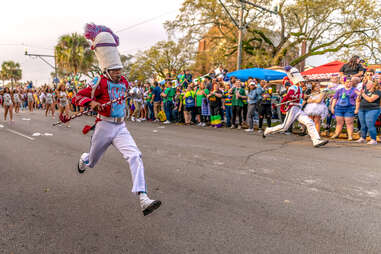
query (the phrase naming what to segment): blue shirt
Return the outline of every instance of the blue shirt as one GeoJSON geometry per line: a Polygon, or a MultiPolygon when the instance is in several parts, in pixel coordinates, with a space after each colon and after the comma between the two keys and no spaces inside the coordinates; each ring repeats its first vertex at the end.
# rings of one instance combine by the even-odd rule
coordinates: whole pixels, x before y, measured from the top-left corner
{"type": "Polygon", "coordinates": [[[154,98],[154,102],[159,102],[163,99],[161,99],[161,95],[160,95],[162,91],[160,87],[158,86],[156,86],[153,90],[153,95],[155,96],[154,98]]]}
{"type": "MultiPolygon", "coordinates": [[[[111,100],[117,99],[125,95],[126,91],[126,88],[124,84],[120,83],[114,83],[110,81],[107,81],[108,85],[108,91],[110,99],[111,100]]],[[[125,99],[121,101],[112,103],[111,108],[111,117],[116,117],[120,118],[125,116],[126,110],[125,99]]]]}
{"type": "Polygon", "coordinates": [[[251,105],[257,103],[259,99],[261,96],[257,93],[257,89],[253,89],[255,90],[251,90],[248,95],[248,103],[251,105]]]}

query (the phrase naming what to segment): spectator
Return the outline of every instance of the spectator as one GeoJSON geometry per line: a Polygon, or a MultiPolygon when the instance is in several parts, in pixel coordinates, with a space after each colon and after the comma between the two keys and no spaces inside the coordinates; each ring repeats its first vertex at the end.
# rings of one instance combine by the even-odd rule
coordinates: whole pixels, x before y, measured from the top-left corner
{"type": "Polygon", "coordinates": [[[203,101],[209,93],[209,90],[205,88],[205,82],[201,82],[200,87],[197,89],[196,94],[196,117],[198,122],[198,126],[202,126],[202,127],[206,126],[206,121],[205,117],[202,114],[202,107],[203,101]]]}
{"type": "Polygon", "coordinates": [[[192,85],[188,85],[187,89],[184,95],[183,104],[184,106],[185,104],[184,113],[185,125],[190,125],[191,123],[192,114],[194,110],[195,106],[195,93],[192,89],[192,85]]]}
{"type": "Polygon", "coordinates": [[[232,100],[232,125],[232,129],[236,128],[241,129],[242,127],[242,115],[243,103],[243,99],[246,99],[246,95],[245,91],[241,86],[241,81],[237,79],[234,84],[234,86],[231,90],[231,94],[233,95],[232,100]],[[239,119],[239,123],[237,126],[236,121],[237,115],[239,119]]]}
{"type": "Polygon", "coordinates": [[[335,133],[331,138],[333,139],[337,138],[340,134],[342,130],[345,121],[347,127],[348,139],[350,142],[353,138],[353,131],[354,127],[353,125],[355,112],[356,102],[357,95],[356,90],[352,85],[352,83],[349,79],[345,79],[345,87],[340,89],[336,91],[335,95],[334,95],[331,107],[331,112],[335,115],[337,123],[335,133]]]}
{"type": "Polygon", "coordinates": [[[373,145],[377,144],[376,137],[377,133],[375,125],[377,119],[380,113],[380,103],[381,91],[378,90],[378,84],[372,80],[368,80],[357,99],[357,104],[359,104],[358,114],[361,125],[361,138],[357,142],[361,143],[365,143],[367,132],[369,132],[371,139],[367,144],[373,145]]]}
{"type": "Polygon", "coordinates": [[[359,77],[363,76],[363,75],[365,71],[364,67],[360,64],[360,57],[358,56],[353,56],[348,63],[344,64],[341,68],[339,72],[342,77],[345,76],[359,77]]]}
{"type": "Polygon", "coordinates": [[[224,88],[224,93],[223,106],[222,106],[225,111],[226,127],[230,128],[232,124],[231,125],[232,115],[232,96],[230,92],[230,88],[229,84],[226,84],[224,88]]]}
{"type": "Polygon", "coordinates": [[[155,119],[154,111],[153,98],[153,92],[154,88],[150,86],[149,85],[147,96],[147,101],[146,99],[148,110],[147,118],[152,121],[155,119]]]}
{"type": "Polygon", "coordinates": [[[132,96],[133,101],[132,102],[134,106],[134,110],[131,119],[133,121],[141,122],[141,112],[143,104],[144,91],[141,85],[140,81],[135,81],[136,86],[132,88],[130,92],[132,96]]]}
{"type": "Polygon", "coordinates": [[[222,92],[219,89],[219,85],[218,83],[214,83],[212,92],[208,95],[207,96],[207,97],[209,101],[211,117],[211,125],[216,128],[218,128],[222,126],[221,117],[220,110],[221,112],[221,100],[223,96],[222,92]]]}
{"type": "Polygon", "coordinates": [[[258,110],[259,118],[259,132],[262,132],[264,118],[266,118],[268,127],[271,127],[272,111],[271,107],[272,93],[272,89],[270,85],[266,81],[262,80],[261,79],[260,86],[258,86],[258,94],[261,96],[259,100],[259,106],[258,110]]]}
{"type": "Polygon", "coordinates": [[[172,112],[174,107],[174,103],[175,89],[172,88],[172,83],[167,81],[165,91],[161,93],[161,95],[163,99],[164,107],[165,114],[167,119],[164,123],[165,124],[170,124],[172,120],[172,112]]]}
{"type": "Polygon", "coordinates": [[[249,125],[249,128],[244,131],[253,132],[254,128],[254,118],[255,112],[257,109],[258,95],[257,91],[256,84],[253,80],[249,85],[248,96],[248,110],[247,117],[249,125]]]}
{"type": "Polygon", "coordinates": [[[153,108],[155,121],[157,122],[159,121],[158,116],[158,114],[161,110],[161,104],[162,100],[161,96],[162,90],[159,85],[157,81],[155,81],[154,84],[154,88],[152,94],[153,108]]]}

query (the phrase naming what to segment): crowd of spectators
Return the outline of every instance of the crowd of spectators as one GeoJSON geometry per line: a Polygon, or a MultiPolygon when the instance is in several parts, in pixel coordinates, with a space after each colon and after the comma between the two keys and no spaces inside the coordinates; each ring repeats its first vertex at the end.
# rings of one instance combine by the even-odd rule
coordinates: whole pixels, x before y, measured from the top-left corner
{"type": "MultiPolygon", "coordinates": [[[[220,67],[202,77],[195,79],[190,71],[186,70],[177,75],[169,75],[161,82],[156,81],[148,82],[137,81],[130,82],[127,101],[127,121],[133,121],[140,122],[145,121],[162,122],[166,124],[173,124],[196,125],[202,127],[244,129],[248,132],[262,132],[265,127],[284,121],[285,114],[281,112],[279,104],[291,84],[286,79],[282,84],[278,85],[251,77],[244,82],[234,77],[227,78],[227,70],[220,67]]],[[[333,76],[329,82],[312,81],[303,83],[302,88],[304,92],[303,109],[311,118],[314,122],[318,131],[325,131],[328,135],[332,129],[332,139],[338,138],[342,134],[344,127],[349,141],[353,140],[354,133],[359,133],[361,138],[355,141],[361,143],[366,142],[368,134],[370,138],[369,144],[377,144],[380,109],[380,95],[381,73],[363,67],[359,57],[354,56],[341,69],[337,76],[333,76]]],[[[5,88],[0,93],[0,101],[4,108],[4,119],[9,115],[13,120],[13,111],[44,109],[46,117],[50,111],[53,117],[56,110],[61,113],[68,114],[82,110],[71,103],[71,98],[76,94],[76,88],[67,83],[62,83],[57,86],[44,86],[37,89],[26,85],[13,89],[5,88]]],[[[296,132],[303,136],[304,126],[292,126],[285,134],[296,132]]]]}

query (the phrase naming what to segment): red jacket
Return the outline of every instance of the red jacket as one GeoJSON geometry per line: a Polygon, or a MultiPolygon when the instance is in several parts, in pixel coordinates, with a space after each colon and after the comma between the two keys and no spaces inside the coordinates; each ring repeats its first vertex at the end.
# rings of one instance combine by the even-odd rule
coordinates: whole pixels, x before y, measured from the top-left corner
{"type": "Polygon", "coordinates": [[[294,106],[301,103],[301,102],[303,98],[303,93],[302,88],[294,85],[289,88],[287,93],[283,98],[281,102],[282,103],[289,102],[291,102],[287,104],[283,104],[281,107],[281,111],[284,113],[285,113],[294,106]]]}
{"type": "MultiPolygon", "coordinates": [[[[127,81],[122,75],[120,82],[117,84],[114,83],[102,75],[103,76],[98,77],[93,80],[91,85],[79,91],[72,99],[72,103],[79,106],[87,106],[91,101],[95,101],[103,104],[108,102],[113,99],[121,97],[126,95],[128,87],[129,86],[127,81]],[[109,97],[111,92],[111,98],[109,97]]],[[[102,111],[98,111],[99,114],[108,117],[121,117],[119,116],[113,115],[116,108],[119,114],[121,109],[125,110],[125,100],[106,107],[102,111]]]]}

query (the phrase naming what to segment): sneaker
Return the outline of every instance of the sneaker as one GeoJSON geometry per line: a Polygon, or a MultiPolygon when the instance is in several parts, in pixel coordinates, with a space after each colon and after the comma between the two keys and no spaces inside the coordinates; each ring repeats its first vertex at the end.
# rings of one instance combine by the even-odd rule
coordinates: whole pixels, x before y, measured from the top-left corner
{"type": "Polygon", "coordinates": [[[197,126],[202,126],[202,123],[198,123],[197,126]]]}
{"type": "Polygon", "coordinates": [[[233,125],[229,128],[233,129],[237,128],[233,125]]]}
{"type": "Polygon", "coordinates": [[[157,200],[150,200],[146,193],[142,193],[139,195],[140,201],[140,205],[144,216],[148,215],[160,207],[161,203],[161,201],[157,200]]]}
{"type": "Polygon", "coordinates": [[[202,123],[201,126],[201,127],[205,127],[206,125],[206,123],[202,123]]]}
{"type": "Polygon", "coordinates": [[[253,132],[255,130],[251,129],[247,129],[244,131],[249,132],[253,132]]]}
{"type": "Polygon", "coordinates": [[[291,132],[285,131],[287,132],[284,132],[285,135],[291,135],[291,132]]]}
{"type": "Polygon", "coordinates": [[[136,119],[136,122],[141,122],[141,119],[136,119]]]}
{"type": "Polygon", "coordinates": [[[377,145],[377,141],[372,139],[366,144],[371,145],[377,145]]]}
{"type": "Polygon", "coordinates": [[[259,135],[261,133],[263,133],[263,131],[264,130],[260,129],[258,131],[259,135]]]}
{"type": "Polygon", "coordinates": [[[354,142],[359,143],[366,143],[366,140],[365,139],[361,137],[361,138],[354,142]]]}
{"type": "Polygon", "coordinates": [[[146,118],[142,118],[139,120],[143,121],[146,121],[146,118]]]}
{"type": "Polygon", "coordinates": [[[132,116],[131,121],[135,122],[135,117],[133,117],[132,116]]]}
{"type": "Polygon", "coordinates": [[[238,127],[238,129],[241,129],[242,128],[240,124],[238,127]]]}
{"type": "Polygon", "coordinates": [[[155,119],[154,122],[159,122],[159,119],[155,119]]]}
{"type": "Polygon", "coordinates": [[[313,145],[316,149],[317,148],[325,145],[330,142],[327,140],[319,140],[315,142],[314,141],[313,145]]]}
{"type": "Polygon", "coordinates": [[[171,122],[167,120],[163,123],[166,124],[170,124],[171,122]]]}
{"type": "Polygon", "coordinates": [[[80,174],[82,174],[86,171],[87,167],[87,165],[89,162],[87,158],[88,158],[88,153],[83,153],[80,158],[78,164],[77,169],[80,174]]]}

